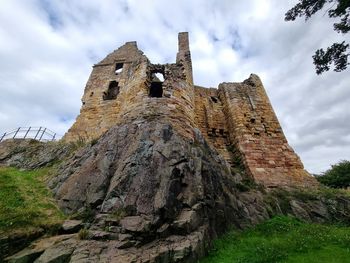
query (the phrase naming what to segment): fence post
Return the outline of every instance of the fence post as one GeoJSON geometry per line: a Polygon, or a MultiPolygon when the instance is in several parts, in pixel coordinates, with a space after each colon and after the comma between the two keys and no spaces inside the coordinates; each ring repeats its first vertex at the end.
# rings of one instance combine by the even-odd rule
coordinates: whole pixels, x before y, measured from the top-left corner
{"type": "Polygon", "coordinates": [[[6,135],[6,131],[2,136],[0,140],[0,143],[6,135]]]}
{"type": "MultiPolygon", "coordinates": [[[[55,139],[56,133],[54,133],[52,140],[53,142],[55,139]]],[[[0,141],[1,143],[1,139],[0,141]]]]}
{"type": "Polygon", "coordinates": [[[46,130],[46,128],[43,129],[45,130],[43,130],[39,140],[40,142],[46,130]]]}
{"type": "Polygon", "coordinates": [[[39,127],[39,129],[34,138],[34,141],[36,139],[38,135],[41,130],[42,127],[39,127]]]}
{"type": "Polygon", "coordinates": [[[15,138],[17,134],[20,130],[21,127],[19,127],[15,133],[13,137],[13,140],[15,138]]]}
{"type": "Polygon", "coordinates": [[[26,133],[24,137],[24,139],[25,139],[31,128],[30,126],[26,133]]]}

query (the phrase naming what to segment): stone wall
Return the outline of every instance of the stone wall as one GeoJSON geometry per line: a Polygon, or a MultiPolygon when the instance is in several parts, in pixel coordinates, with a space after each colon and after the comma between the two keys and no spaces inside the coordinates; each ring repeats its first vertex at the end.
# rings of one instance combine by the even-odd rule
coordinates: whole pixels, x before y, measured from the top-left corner
{"type": "Polygon", "coordinates": [[[193,86],[191,54],[190,54],[188,34],[184,32],[179,34],[179,48],[176,59],[176,63],[160,65],[151,63],[143,53],[137,47],[136,42],[128,42],[124,45],[110,54],[99,63],[95,65],[85,88],[80,115],[72,127],[62,139],[72,141],[81,139],[90,140],[99,137],[114,125],[130,123],[141,123],[158,119],[169,123],[184,137],[194,140],[194,129],[199,129],[208,144],[220,154],[231,167],[242,166],[247,173],[258,182],[270,187],[279,185],[286,186],[312,186],[317,185],[316,180],[305,171],[299,158],[288,144],[262,84],[259,78],[255,75],[241,83],[223,83],[219,85],[218,89],[193,86]],[[163,75],[164,81],[158,78],[155,73],[163,75]]]}
{"type": "Polygon", "coordinates": [[[208,143],[220,153],[228,163],[233,165],[232,160],[233,157],[229,149],[231,142],[229,137],[226,119],[223,109],[223,104],[218,94],[218,89],[212,88],[207,88],[195,86],[195,106],[196,126],[197,126],[208,143]]]}
{"type": "Polygon", "coordinates": [[[219,96],[224,105],[223,110],[227,120],[230,139],[233,148],[240,153],[246,168],[256,181],[267,186],[317,186],[316,180],[304,170],[302,162],[290,146],[287,141],[269,100],[261,81],[258,76],[252,74],[250,78],[241,83],[223,83],[219,85],[219,96]]]}
{"type": "Polygon", "coordinates": [[[181,45],[180,48],[184,46],[185,51],[179,49],[178,62],[174,64],[156,65],[151,64],[149,61],[137,47],[136,42],[127,42],[127,43],[109,55],[99,63],[94,66],[89,79],[86,85],[82,101],[83,104],[79,115],[76,121],[62,139],[66,141],[85,140],[91,140],[99,137],[111,127],[117,124],[126,123],[133,121],[145,121],[156,118],[167,119],[178,127],[183,135],[187,137],[192,136],[192,127],[194,127],[194,94],[192,82],[192,69],[187,65],[191,62],[188,59],[189,51],[186,51],[186,45],[181,45]],[[151,95],[152,86],[154,82],[159,83],[161,82],[155,77],[156,72],[162,74],[165,82],[161,83],[162,97],[155,97],[151,95]],[[116,72],[116,68],[122,65],[121,72],[116,72]],[[114,89],[110,89],[111,84],[114,89]]]}

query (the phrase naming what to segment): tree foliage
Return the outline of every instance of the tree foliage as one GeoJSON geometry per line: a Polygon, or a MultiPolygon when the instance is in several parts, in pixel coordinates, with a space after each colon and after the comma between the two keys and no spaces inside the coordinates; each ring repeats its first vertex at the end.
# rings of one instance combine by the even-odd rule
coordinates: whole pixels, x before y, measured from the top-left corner
{"type": "MultiPolygon", "coordinates": [[[[299,3],[297,4],[285,14],[285,21],[294,21],[298,17],[305,17],[306,21],[313,15],[328,5],[330,6],[326,12],[330,18],[340,18],[340,20],[333,24],[333,28],[336,32],[344,34],[348,33],[350,30],[350,0],[299,0],[299,3]]],[[[339,72],[345,70],[349,64],[348,59],[350,55],[349,49],[350,49],[349,45],[344,41],[340,43],[333,43],[333,45],[324,50],[322,48],[317,50],[313,56],[313,62],[316,68],[316,73],[319,74],[329,70],[332,63],[334,64],[334,71],[339,72]]]]}
{"type": "Polygon", "coordinates": [[[346,188],[350,187],[350,161],[344,160],[334,165],[332,165],[331,169],[328,170],[321,175],[317,177],[317,180],[323,184],[334,188],[346,188]]]}

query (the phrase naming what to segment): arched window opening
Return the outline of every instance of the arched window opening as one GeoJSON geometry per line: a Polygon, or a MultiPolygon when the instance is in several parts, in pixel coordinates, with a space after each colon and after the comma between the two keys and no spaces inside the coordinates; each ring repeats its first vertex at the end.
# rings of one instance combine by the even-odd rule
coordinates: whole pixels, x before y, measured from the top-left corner
{"type": "Polygon", "coordinates": [[[118,82],[114,81],[111,81],[110,83],[107,91],[103,93],[103,100],[111,100],[116,99],[119,93],[119,89],[118,82]]]}
{"type": "Polygon", "coordinates": [[[151,97],[155,97],[159,98],[162,97],[163,93],[163,87],[164,75],[161,73],[153,73],[152,76],[152,80],[149,95],[151,97]]]}
{"type": "Polygon", "coordinates": [[[115,74],[117,75],[121,73],[123,69],[123,63],[117,63],[115,67],[115,74]]]}

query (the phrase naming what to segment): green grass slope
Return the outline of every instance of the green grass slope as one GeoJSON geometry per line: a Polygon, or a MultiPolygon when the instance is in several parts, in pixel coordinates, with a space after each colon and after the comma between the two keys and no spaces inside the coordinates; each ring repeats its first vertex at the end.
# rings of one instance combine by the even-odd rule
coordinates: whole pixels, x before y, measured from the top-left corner
{"type": "Polygon", "coordinates": [[[286,217],[276,217],[255,227],[241,232],[235,231],[231,231],[221,238],[215,241],[213,249],[207,257],[200,261],[202,263],[233,263],[237,262],[242,263],[269,263],[275,262],[292,263],[333,263],[338,263],[350,262],[350,227],[331,225],[324,225],[301,222],[297,219],[286,217]]]}
{"type": "Polygon", "coordinates": [[[13,168],[0,167],[0,235],[3,235],[15,233],[26,233],[39,228],[42,228],[46,230],[53,228],[63,221],[64,217],[53,201],[49,191],[45,186],[44,180],[49,170],[47,168],[43,169],[27,171],[23,171],[13,168]]]}

